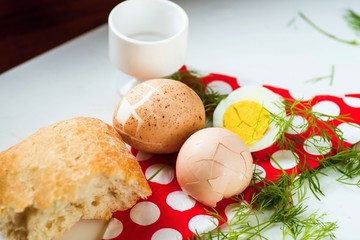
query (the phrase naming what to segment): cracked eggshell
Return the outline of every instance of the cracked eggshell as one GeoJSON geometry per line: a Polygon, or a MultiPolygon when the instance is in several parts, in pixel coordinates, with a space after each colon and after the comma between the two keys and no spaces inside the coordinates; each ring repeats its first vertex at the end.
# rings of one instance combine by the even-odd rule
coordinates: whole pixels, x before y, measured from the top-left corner
{"type": "Polygon", "coordinates": [[[249,185],[252,178],[253,170],[253,162],[252,155],[242,139],[236,134],[226,129],[212,127],[214,128],[206,128],[195,133],[190,137],[187,140],[181,148],[178,155],[176,165],[176,173],[178,182],[184,192],[203,204],[211,207],[215,207],[217,203],[224,198],[229,198],[238,194],[245,190],[249,185]]]}
{"type": "Polygon", "coordinates": [[[198,95],[189,87],[183,83],[175,80],[165,79],[156,79],[143,82],[132,89],[120,100],[114,112],[113,121],[114,128],[119,132],[125,142],[136,149],[146,152],[155,153],[168,153],[177,152],[188,137],[205,126],[205,110],[202,102],[198,95]]]}

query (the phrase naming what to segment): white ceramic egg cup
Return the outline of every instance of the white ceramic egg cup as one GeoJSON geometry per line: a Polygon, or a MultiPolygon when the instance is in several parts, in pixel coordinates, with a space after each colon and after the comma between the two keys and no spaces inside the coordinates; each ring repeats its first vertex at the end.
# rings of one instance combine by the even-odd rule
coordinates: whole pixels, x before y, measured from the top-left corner
{"type": "Polygon", "coordinates": [[[125,74],[129,75],[129,80],[120,82],[119,94],[124,95],[128,90],[141,81],[164,77],[169,75],[180,69],[185,62],[188,30],[188,17],[184,10],[173,2],[166,0],[127,0],[117,5],[111,12],[108,19],[109,33],[109,51],[110,61],[125,74]]]}

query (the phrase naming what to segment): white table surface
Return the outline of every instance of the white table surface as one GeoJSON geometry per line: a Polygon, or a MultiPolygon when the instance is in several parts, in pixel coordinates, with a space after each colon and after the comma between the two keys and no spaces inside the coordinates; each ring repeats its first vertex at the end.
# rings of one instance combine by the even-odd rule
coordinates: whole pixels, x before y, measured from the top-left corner
{"type": "MultiPolygon", "coordinates": [[[[298,16],[298,11],[302,12],[321,27],[338,36],[349,40],[356,39],[360,40],[345,23],[342,17],[346,9],[351,8],[360,14],[360,6],[356,0],[323,0],[319,1],[259,0],[254,1],[230,0],[223,1],[215,0],[175,0],[189,15],[190,29],[186,64],[202,70],[237,76],[241,85],[258,84],[266,84],[291,89],[301,95],[321,93],[340,95],[347,93],[360,93],[360,48],[337,42],[317,32],[298,16]],[[327,79],[316,83],[305,83],[309,79],[330,74],[331,65],[335,70],[334,80],[331,87],[327,79]]],[[[86,116],[97,117],[111,124],[113,111],[119,99],[116,90],[117,83],[122,74],[109,63],[107,48],[107,26],[104,25],[4,73],[0,75],[0,152],[17,143],[41,127],[65,119],[77,116],[86,116]]],[[[357,225],[360,219],[360,188],[347,186],[337,183],[332,172],[321,180],[325,196],[319,201],[311,197],[308,201],[310,209],[328,213],[325,220],[338,222],[339,227],[336,232],[337,239],[360,239],[360,229],[357,225]]]]}

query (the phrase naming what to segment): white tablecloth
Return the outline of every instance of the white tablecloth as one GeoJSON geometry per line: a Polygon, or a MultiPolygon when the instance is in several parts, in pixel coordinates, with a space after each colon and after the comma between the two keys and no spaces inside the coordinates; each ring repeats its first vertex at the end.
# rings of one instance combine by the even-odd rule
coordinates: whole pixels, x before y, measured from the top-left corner
{"type": "MultiPolygon", "coordinates": [[[[342,18],[346,9],[351,8],[360,14],[360,6],[356,0],[305,1],[271,0],[240,1],[236,0],[176,0],[189,15],[190,29],[186,64],[201,70],[222,73],[238,77],[240,85],[265,84],[291,89],[301,96],[323,93],[341,95],[348,93],[360,93],[360,48],[335,41],[319,33],[301,18],[298,13],[301,12],[323,29],[341,38],[360,41],[360,35],[355,35],[342,18]],[[332,66],[334,70],[333,83],[326,79],[314,83],[306,82],[310,79],[330,75],[332,66]]],[[[113,111],[119,98],[116,91],[117,82],[124,76],[109,63],[107,48],[107,26],[104,25],[4,73],[0,77],[0,152],[28,136],[39,128],[63,119],[79,116],[97,117],[111,124],[113,111]]],[[[356,224],[360,219],[360,188],[343,185],[336,182],[334,173],[330,172],[328,176],[320,178],[325,196],[319,201],[312,197],[308,201],[310,210],[317,210],[327,213],[326,220],[338,222],[339,227],[336,231],[337,239],[360,239],[360,229],[356,224]]]]}

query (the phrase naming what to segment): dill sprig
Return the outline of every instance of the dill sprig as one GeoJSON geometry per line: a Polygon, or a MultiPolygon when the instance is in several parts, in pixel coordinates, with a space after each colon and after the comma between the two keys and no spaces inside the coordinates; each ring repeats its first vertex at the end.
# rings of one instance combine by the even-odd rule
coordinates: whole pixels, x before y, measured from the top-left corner
{"type": "MultiPolygon", "coordinates": [[[[235,196],[234,199],[237,204],[233,211],[233,217],[229,222],[214,208],[205,208],[207,213],[225,224],[225,226],[216,226],[215,230],[204,233],[196,233],[191,239],[227,239],[231,240],[244,239],[267,239],[266,230],[277,228],[282,238],[288,237],[299,240],[322,239],[335,239],[334,232],[337,228],[337,223],[325,221],[326,214],[315,212],[309,213],[305,202],[307,198],[307,189],[309,189],[318,200],[324,194],[321,189],[320,176],[326,175],[325,169],[331,168],[342,175],[337,180],[341,183],[354,185],[360,188],[360,150],[344,146],[345,140],[343,134],[333,123],[348,123],[351,119],[350,115],[333,116],[323,113],[312,111],[312,100],[306,101],[286,99],[277,106],[285,111],[278,114],[272,114],[271,119],[279,128],[279,132],[275,137],[278,147],[288,149],[295,152],[300,144],[304,145],[305,140],[315,136],[319,136],[328,141],[337,139],[337,143],[331,146],[331,151],[316,141],[311,144],[320,152],[319,166],[315,168],[308,166],[306,162],[299,164],[301,174],[289,174],[284,171],[275,182],[262,178],[255,168],[250,189],[252,194],[250,201],[242,195],[235,196]],[[296,116],[300,116],[306,120],[296,126],[293,123],[296,116]],[[304,132],[311,133],[306,135],[301,134],[304,132]]],[[[203,102],[208,117],[211,117],[214,110],[220,101],[227,96],[218,93],[207,87],[200,76],[196,72],[187,70],[178,72],[168,77],[183,82],[193,89],[199,96],[203,102]]],[[[332,73],[329,77],[333,76],[333,67],[332,73]]]]}
{"type": "Polygon", "coordinates": [[[181,70],[168,77],[171,79],[180,81],[184,83],[195,91],[195,93],[199,96],[203,103],[205,110],[206,116],[211,122],[212,120],[213,112],[221,100],[227,97],[227,94],[221,94],[206,85],[202,78],[198,75],[196,71],[181,70]]]}
{"type": "MultiPolygon", "coordinates": [[[[335,116],[319,112],[313,112],[311,105],[312,99],[305,101],[289,99],[285,99],[280,103],[275,103],[280,109],[284,109],[285,113],[283,111],[279,114],[271,114],[271,121],[280,129],[275,137],[275,138],[279,147],[288,149],[295,150],[297,145],[304,142],[307,139],[300,133],[306,130],[310,132],[310,136],[306,138],[310,138],[315,136],[319,136],[326,140],[332,140],[336,135],[337,142],[337,146],[332,146],[338,150],[343,150],[343,144],[345,141],[343,134],[333,123],[335,121],[342,123],[348,123],[351,119],[350,115],[346,114],[335,116]],[[294,119],[299,116],[307,120],[297,125],[293,124],[294,119]],[[288,134],[290,132],[293,134],[288,134]]],[[[313,147],[317,148],[319,153],[324,152],[321,145],[316,143],[312,143],[313,147]]]]}
{"type": "MultiPolygon", "coordinates": [[[[326,214],[317,212],[309,212],[306,205],[307,195],[309,189],[318,200],[324,194],[321,187],[320,176],[326,176],[325,170],[331,168],[342,175],[336,180],[342,183],[360,187],[360,149],[346,147],[342,144],[344,140],[342,133],[333,125],[334,121],[347,122],[351,119],[349,115],[334,116],[312,111],[311,106],[311,101],[305,101],[285,99],[279,106],[286,114],[273,115],[272,119],[280,128],[277,142],[283,147],[293,151],[297,150],[298,144],[303,144],[304,140],[301,136],[302,131],[310,131],[310,136],[319,135],[326,139],[336,136],[339,143],[331,154],[323,154],[317,168],[311,168],[304,163],[298,164],[302,170],[300,174],[289,174],[284,171],[275,182],[262,178],[260,173],[254,168],[253,180],[249,188],[252,194],[251,200],[245,200],[242,194],[233,198],[238,205],[234,210],[232,219],[228,221],[226,227],[220,226],[213,231],[201,234],[197,234],[191,239],[269,239],[266,235],[267,229],[278,230],[283,239],[285,238],[306,240],[311,239],[335,239],[334,233],[338,226],[336,222],[325,221],[326,214]],[[301,116],[307,121],[297,126],[293,126],[293,121],[296,116],[301,116]],[[287,133],[290,129],[292,134],[287,133]]],[[[206,209],[207,213],[219,219],[220,222],[226,222],[224,218],[213,208],[206,209]]],[[[322,146],[316,146],[321,154],[322,146]]]]}
{"type": "Polygon", "coordinates": [[[309,79],[304,82],[307,83],[316,83],[323,80],[329,80],[329,86],[332,86],[334,81],[335,69],[334,65],[332,65],[330,70],[330,74],[329,75],[321,76],[309,79]]]}
{"type": "MultiPolygon", "coordinates": [[[[356,149],[344,146],[345,140],[343,134],[333,123],[336,121],[340,123],[350,122],[351,118],[349,115],[344,115],[334,116],[323,113],[313,111],[311,107],[311,100],[307,101],[285,99],[282,103],[277,105],[280,108],[285,109],[287,117],[285,119],[283,113],[278,115],[272,114],[270,119],[279,127],[279,131],[276,137],[279,148],[292,150],[292,152],[299,151],[299,146],[303,145],[306,147],[313,147],[319,152],[320,156],[317,167],[313,168],[308,165],[306,161],[298,166],[301,172],[299,179],[302,185],[306,183],[309,188],[315,197],[319,200],[321,195],[324,195],[321,188],[319,177],[326,174],[324,171],[325,168],[332,168],[341,174],[338,181],[343,183],[350,184],[354,178],[360,177],[360,152],[356,149]],[[322,146],[321,142],[314,141],[310,143],[306,143],[306,139],[310,138],[318,136],[326,141],[330,141],[336,139],[336,145],[331,144],[331,147],[327,146],[322,146]],[[307,120],[298,125],[294,125],[293,121],[296,116],[300,116],[307,120]],[[307,131],[310,133],[306,137],[300,133],[307,131]]],[[[360,180],[352,184],[360,187],[360,180]]],[[[302,153],[305,157],[307,153],[302,153]]]]}
{"type": "MultiPolygon", "coordinates": [[[[213,231],[202,234],[197,234],[191,239],[268,239],[265,231],[273,228],[277,229],[284,238],[288,236],[294,239],[335,239],[334,231],[338,228],[336,222],[328,222],[324,221],[325,214],[313,213],[307,214],[305,205],[306,195],[306,188],[303,186],[295,175],[282,174],[277,182],[262,182],[265,184],[260,188],[257,186],[251,186],[259,190],[254,193],[250,203],[239,196],[237,199],[238,203],[238,207],[234,208],[233,217],[227,224],[226,228],[222,227],[218,227],[213,231]]],[[[212,208],[206,212],[222,221],[225,221],[216,210],[212,208]]]]}
{"type": "Polygon", "coordinates": [[[355,33],[355,34],[360,35],[360,15],[359,15],[352,10],[351,9],[347,9],[344,15],[344,18],[348,25],[355,33]]]}
{"type": "Polygon", "coordinates": [[[325,156],[319,163],[320,164],[317,168],[309,170],[311,168],[307,168],[307,170],[303,170],[298,177],[299,182],[303,185],[306,185],[317,199],[320,200],[320,196],[324,196],[321,186],[320,181],[320,176],[327,176],[326,169],[332,169],[336,172],[340,173],[340,175],[337,179],[337,181],[343,184],[352,185],[356,186],[360,188],[360,150],[352,148],[347,148],[332,155],[325,156]]]}
{"type": "MultiPolygon", "coordinates": [[[[307,23],[313,28],[320,33],[336,41],[354,46],[359,46],[360,44],[357,40],[348,40],[337,37],[337,36],[326,31],[317,25],[304,14],[301,12],[299,12],[299,14],[300,18],[304,20],[307,23]]],[[[350,20],[346,18],[345,20],[349,21],[350,20]]],[[[355,25],[357,24],[355,21],[355,25]]]]}
{"type": "Polygon", "coordinates": [[[337,180],[339,182],[344,184],[353,185],[360,187],[360,150],[353,148],[349,148],[330,156],[324,158],[321,162],[320,169],[327,168],[331,168],[342,174],[337,180]],[[355,182],[352,180],[356,180],[355,182]]]}

